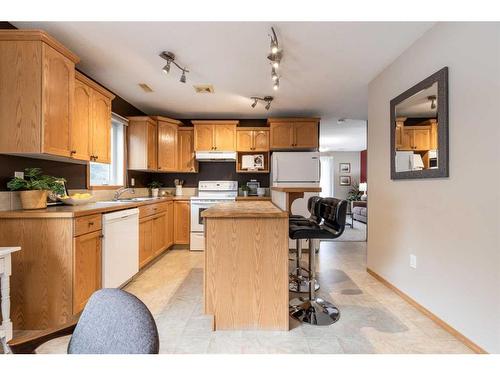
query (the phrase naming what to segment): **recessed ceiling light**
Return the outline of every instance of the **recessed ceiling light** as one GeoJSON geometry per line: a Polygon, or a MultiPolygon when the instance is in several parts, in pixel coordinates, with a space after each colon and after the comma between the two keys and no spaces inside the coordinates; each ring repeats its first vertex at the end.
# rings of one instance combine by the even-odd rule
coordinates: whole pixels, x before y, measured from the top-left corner
{"type": "Polygon", "coordinates": [[[144,92],[148,93],[153,92],[153,89],[145,83],[140,83],[138,84],[144,92]]]}
{"type": "Polygon", "coordinates": [[[205,84],[207,85],[194,85],[193,88],[194,88],[196,93],[203,94],[210,94],[214,93],[214,90],[213,85],[205,84]]]}

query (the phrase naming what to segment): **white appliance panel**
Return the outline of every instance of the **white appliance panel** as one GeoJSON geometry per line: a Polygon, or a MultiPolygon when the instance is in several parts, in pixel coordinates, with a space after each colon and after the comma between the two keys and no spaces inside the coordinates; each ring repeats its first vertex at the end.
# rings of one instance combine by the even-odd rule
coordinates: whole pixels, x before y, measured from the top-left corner
{"type": "Polygon", "coordinates": [[[133,209],[119,211],[103,215],[103,221],[102,230],[103,234],[102,259],[102,288],[117,288],[122,286],[136,274],[139,270],[139,210],[135,208],[133,209]]]}
{"type": "Polygon", "coordinates": [[[305,186],[308,184],[314,185],[320,183],[320,164],[319,153],[315,152],[275,152],[272,156],[272,180],[273,186],[305,186]]]}

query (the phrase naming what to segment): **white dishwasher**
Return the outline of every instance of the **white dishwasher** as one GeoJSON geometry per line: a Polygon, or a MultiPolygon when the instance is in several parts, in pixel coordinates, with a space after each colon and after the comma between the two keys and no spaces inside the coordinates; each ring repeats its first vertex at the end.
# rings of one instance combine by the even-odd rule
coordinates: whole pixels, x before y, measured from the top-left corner
{"type": "Polygon", "coordinates": [[[109,213],[103,215],[102,220],[103,243],[102,260],[102,288],[117,288],[122,286],[136,274],[139,270],[139,210],[136,208],[109,213]]]}

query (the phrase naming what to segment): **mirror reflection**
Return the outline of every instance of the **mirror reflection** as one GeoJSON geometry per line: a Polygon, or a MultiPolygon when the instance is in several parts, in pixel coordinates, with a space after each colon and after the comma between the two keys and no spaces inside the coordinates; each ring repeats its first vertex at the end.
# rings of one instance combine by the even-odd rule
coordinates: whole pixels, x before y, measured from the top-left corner
{"type": "Polygon", "coordinates": [[[430,169],[437,169],[439,164],[438,135],[438,128],[439,124],[438,113],[438,82],[434,82],[431,86],[398,103],[395,107],[395,168],[396,172],[403,172],[420,171],[430,169]]]}

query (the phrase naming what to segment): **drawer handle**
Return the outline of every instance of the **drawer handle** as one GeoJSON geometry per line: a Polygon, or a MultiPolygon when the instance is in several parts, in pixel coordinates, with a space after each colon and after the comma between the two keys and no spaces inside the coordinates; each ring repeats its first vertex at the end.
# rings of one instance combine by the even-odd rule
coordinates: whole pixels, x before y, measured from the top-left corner
{"type": "Polygon", "coordinates": [[[94,225],[94,222],[88,222],[89,227],[90,226],[94,225]]]}

